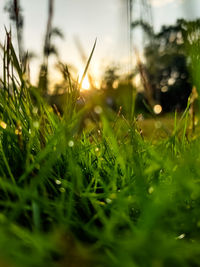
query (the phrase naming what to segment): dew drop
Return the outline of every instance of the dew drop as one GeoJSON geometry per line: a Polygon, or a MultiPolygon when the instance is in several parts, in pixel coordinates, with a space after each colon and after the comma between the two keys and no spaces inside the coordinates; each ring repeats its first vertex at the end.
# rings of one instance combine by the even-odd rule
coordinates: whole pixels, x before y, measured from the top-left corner
{"type": "Polygon", "coordinates": [[[70,147],[73,147],[74,145],[74,143],[71,139],[68,143],[69,148],[70,147]]]}
{"type": "Polygon", "coordinates": [[[60,185],[62,182],[61,181],[57,179],[56,181],[55,179],[55,183],[58,185],[60,185]]]}
{"type": "Polygon", "coordinates": [[[95,107],[94,110],[96,114],[101,114],[103,110],[102,111],[102,107],[98,105],[98,106],[95,107]]]}
{"type": "Polygon", "coordinates": [[[60,190],[61,193],[64,193],[66,191],[65,188],[61,187],[60,190]]]}
{"type": "Polygon", "coordinates": [[[148,190],[149,194],[152,194],[154,192],[154,188],[152,187],[151,186],[148,190]]]}
{"type": "Polygon", "coordinates": [[[112,204],[112,200],[108,198],[106,198],[106,203],[110,204],[111,202],[112,204]]]}
{"type": "Polygon", "coordinates": [[[39,128],[39,122],[38,121],[34,121],[33,123],[33,127],[37,129],[39,128]]]}

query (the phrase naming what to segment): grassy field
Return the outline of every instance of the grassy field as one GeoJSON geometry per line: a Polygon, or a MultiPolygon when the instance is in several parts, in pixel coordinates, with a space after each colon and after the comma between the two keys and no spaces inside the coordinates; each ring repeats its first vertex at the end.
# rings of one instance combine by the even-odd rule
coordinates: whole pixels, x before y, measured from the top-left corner
{"type": "Polygon", "coordinates": [[[89,103],[78,111],[76,105],[79,94],[79,87],[73,87],[66,100],[66,107],[62,118],[39,96],[40,88],[33,87],[26,78],[24,69],[20,66],[13,48],[10,44],[4,52],[3,64],[4,70],[0,93],[0,238],[0,266],[100,266],[115,267],[150,266],[154,267],[171,266],[200,266],[200,174],[199,170],[200,158],[200,139],[198,133],[187,138],[190,121],[189,107],[182,116],[158,118],[141,121],[126,118],[120,115],[111,116],[106,107],[98,105],[94,107],[96,122],[84,129],[83,125],[89,122],[87,115],[91,107],[89,103]]]}
{"type": "MultiPolygon", "coordinates": [[[[138,121],[137,125],[142,131],[144,138],[149,140],[153,142],[157,142],[157,141],[166,139],[173,135],[176,125],[174,124],[179,123],[183,125],[178,127],[182,128],[180,131],[182,132],[185,121],[182,121],[181,116],[182,118],[182,113],[177,114],[173,113],[169,114],[165,114],[157,117],[150,118],[146,118],[138,121]],[[177,116],[177,118],[175,123],[175,121],[175,116],[177,116]]],[[[187,122],[187,127],[186,136],[190,137],[194,137],[192,133],[191,119],[190,116],[187,122]]],[[[195,130],[195,134],[196,136],[198,132],[199,134],[199,127],[200,126],[196,125],[195,130]]],[[[179,136],[180,138],[180,134],[179,132],[179,136]]]]}

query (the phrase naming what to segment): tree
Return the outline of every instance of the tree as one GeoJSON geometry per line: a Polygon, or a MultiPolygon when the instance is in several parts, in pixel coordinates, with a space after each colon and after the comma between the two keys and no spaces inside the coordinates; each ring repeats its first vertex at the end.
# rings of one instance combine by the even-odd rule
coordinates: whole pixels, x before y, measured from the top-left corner
{"type": "Polygon", "coordinates": [[[11,21],[15,24],[17,35],[17,39],[19,52],[19,56],[20,62],[22,62],[25,55],[24,53],[23,44],[23,33],[24,19],[22,13],[22,9],[20,4],[20,0],[9,0],[4,7],[5,11],[9,13],[9,17],[11,21]]]}
{"type": "Polygon", "coordinates": [[[40,68],[39,79],[38,84],[38,88],[40,88],[41,92],[40,92],[42,96],[46,97],[48,95],[49,79],[48,75],[49,73],[49,56],[54,55],[58,56],[58,52],[55,45],[54,45],[52,41],[54,37],[58,37],[63,38],[63,35],[59,28],[54,28],[52,25],[53,16],[54,12],[54,0],[49,0],[48,3],[48,15],[46,31],[44,44],[43,51],[43,62],[40,68]]]}
{"type": "Polygon", "coordinates": [[[163,111],[169,112],[176,109],[181,110],[185,108],[187,104],[188,98],[191,93],[192,85],[189,74],[188,65],[189,64],[188,59],[186,55],[185,42],[185,35],[183,25],[186,22],[183,20],[178,20],[176,24],[171,26],[163,26],[160,32],[154,35],[154,41],[145,47],[145,56],[146,60],[145,67],[147,74],[149,82],[153,91],[153,97],[155,102],[159,103],[162,107],[163,111]]]}
{"type": "Polygon", "coordinates": [[[200,69],[200,52],[199,54],[200,48],[200,19],[198,19],[194,21],[189,21],[181,20],[183,37],[184,38],[185,46],[186,51],[189,63],[189,69],[193,85],[195,86],[198,92],[199,95],[200,93],[200,81],[199,77],[200,69]]]}

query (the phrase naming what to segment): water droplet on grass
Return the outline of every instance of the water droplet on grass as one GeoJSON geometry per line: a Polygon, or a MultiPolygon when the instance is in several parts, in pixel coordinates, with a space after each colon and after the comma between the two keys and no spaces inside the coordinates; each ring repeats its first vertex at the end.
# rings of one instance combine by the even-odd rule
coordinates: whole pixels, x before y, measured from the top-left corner
{"type": "Polygon", "coordinates": [[[15,132],[16,135],[22,135],[22,131],[20,129],[16,129],[15,132]]]}
{"type": "Polygon", "coordinates": [[[38,113],[38,107],[33,107],[33,113],[36,114],[38,113]]]}
{"type": "Polygon", "coordinates": [[[106,203],[108,204],[112,203],[112,200],[108,198],[106,198],[106,203]]]}
{"type": "Polygon", "coordinates": [[[177,237],[176,236],[176,240],[180,240],[184,238],[185,236],[184,232],[183,234],[182,234],[177,237]]]}
{"type": "Polygon", "coordinates": [[[33,123],[33,127],[37,129],[39,128],[39,122],[38,121],[34,121],[33,123]]]}
{"type": "Polygon", "coordinates": [[[148,190],[148,193],[151,194],[154,192],[154,188],[152,187],[151,186],[148,190]]]}
{"type": "Polygon", "coordinates": [[[65,188],[61,187],[60,190],[61,193],[64,193],[66,191],[65,188]]]}
{"type": "Polygon", "coordinates": [[[69,148],[70,147],[73,147],[74,145],[74,143],[71,139],[68,143],[69,148]]]}
{"type": "Polygon", "coordinates": [[[103,110],[102,111],[102,107],[98,105],[98,106],[95,107],[94,110],[96,114],[101,114],[103,110]]]}

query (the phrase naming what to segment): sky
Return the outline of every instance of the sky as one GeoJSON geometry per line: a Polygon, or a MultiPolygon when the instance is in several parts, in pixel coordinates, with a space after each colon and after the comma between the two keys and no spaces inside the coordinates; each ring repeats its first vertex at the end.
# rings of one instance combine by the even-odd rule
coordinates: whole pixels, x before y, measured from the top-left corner
{"type": "MultiPolygon", "coordinates": [[[[64,35],[64,40],[56,40],[55,42],[58,47],[61,60],[76,67],[79,73],[83,71],[85,63],[82,60],[78,49],[75,42],[75,38],[78,38],[86,56],[89,56],[96,37],[97,39],[97,44],[90,68],[93,75],[97,77],[101,75],[102,69],[109,65],[120,64],[126,73],[130,52],[129,54],[128,32],[127,27],[126,8],[124,4],[127,0],[55,0],[55,10],[54,14],[53,25],[61,29],[64,35]]],[[[23,11],[25,23],[24,36],[24,41],[26,50],[34,52],[37,56],[31,63],[32,77],[32,81],[35,81],[38,74],[38,67],[41,62],[41,56],[46,26],[48,0],[21,0],[21,4],[23,11]]],[[[159,31],[160,27],[165,24],[173,24],[179,18],[183,18],[192,19],[197,18],[200,13],[200,0],[150,0],[152,5],[153,25],[155,30],[159,31]]],[[[0,0],[0,42],[4,42],[5,34],[4,26],[10,28],[10,23],[8,19],[8,15],[3,8],[7,0],[0,0]]],[[[52,79],[58,79],[56,71],[52,72],[52,79]]]]}

